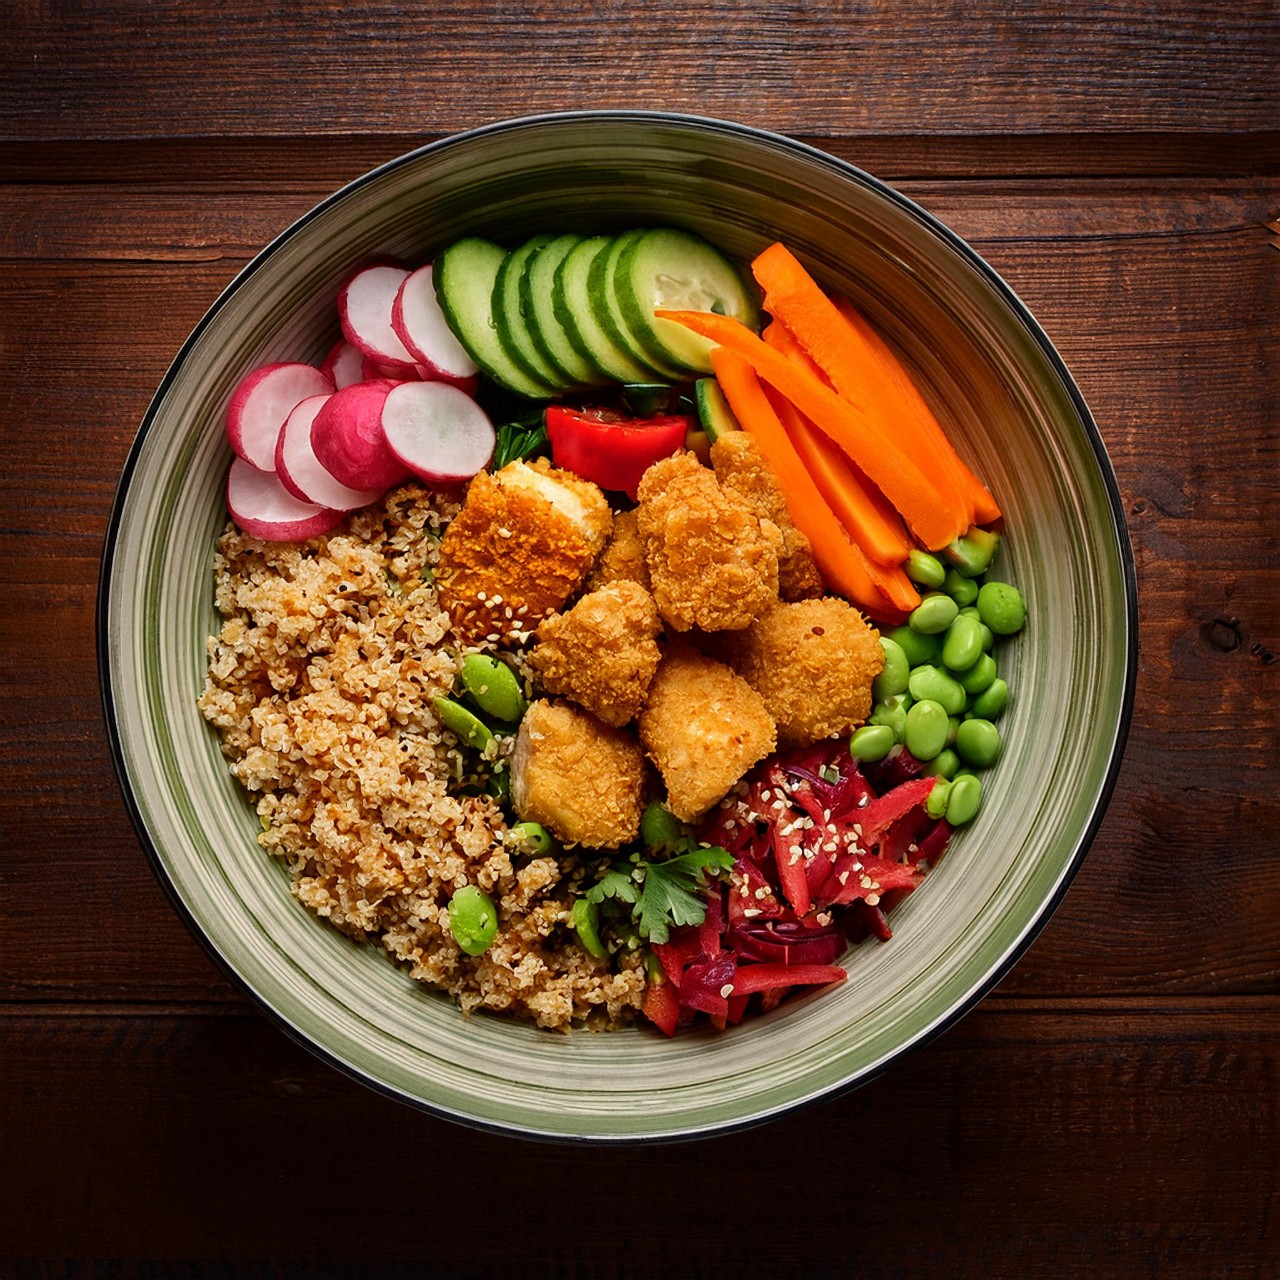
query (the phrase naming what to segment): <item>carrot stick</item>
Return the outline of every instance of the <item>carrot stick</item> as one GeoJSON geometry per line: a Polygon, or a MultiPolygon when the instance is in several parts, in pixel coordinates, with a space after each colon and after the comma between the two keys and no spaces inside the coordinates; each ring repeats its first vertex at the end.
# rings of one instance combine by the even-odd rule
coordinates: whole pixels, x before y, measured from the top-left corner
{"type": "Polygon", "coordinates": [[[741,426],[752,436],[786,496],[788,509],[794,523],[808,537],[818,568],[829,587],[880,619],[898,612],[873,581],[866,558],[829,507],[787,437],[752,366],[741,356],[723,344],[711,350],[711,360],[718,381],[741,426]]]}
{"type": "MultiPolygon", "coordinates": [[[[901,564],[909,553],[910,543],[897,512],[846,455],[787,400],[775,392],[770,395],[771,404],[822,493],[853,538],[873,560],[888,566],[901,564]]],[[[786,328],[779,321],[773,321],[762,334],[766,343],[797,361],[811,365],[810,359],[786,328]]]]}
{"type": "Polygon", "coordinates": [[[966,486],[958,470],[960,464],[926,407],[933,431],[918,413],[922,400],[911,401],[903,392],[904,375],[898,365],[898,379],[887,373],[882,355],[888,348],[868,346],[863,330],[851,324],[793,254],[777,241],[754,259],[751,270],[764,291],[764,307],[790,330],[843,398],[866,408],[886,430],[891,430],[938,491],[953,497],[966,508],[967,528],[974,514],[966,486]]]}
{"type": "Polygon", "coordinates": [[[845,450],[901,513],[917,539],[928,549],[940,549],[968,530],[968,508],[954,494],[944,495],[867,411],[854,406],[773,349],[737,319],[708,312],[660,310],[655,313],[733,351],[747,360],[758,376],[793,402],[815,425],[845,450]]]}
{"type": "Polygon", "coordinates": [[[847,298],[835,298],[835,305],[850,325],[858,332],[917,417],[925,433],[935,440],[939,451],[964,488],[974,512],[974,523],[988,524],[1000,519],[1001,511],[988,489],[959,456],[913,380],[879,333],[847,298]]]}

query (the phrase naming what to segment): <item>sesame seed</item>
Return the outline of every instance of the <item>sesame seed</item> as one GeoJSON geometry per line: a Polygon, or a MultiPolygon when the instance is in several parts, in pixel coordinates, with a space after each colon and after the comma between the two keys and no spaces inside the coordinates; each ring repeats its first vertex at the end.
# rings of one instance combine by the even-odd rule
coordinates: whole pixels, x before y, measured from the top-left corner
{"type": "Polygon", "coordinates": [[[723,985],[720,989],[720,994],[722,998],[728,998],[734,993],[734,984],[730,982],[723,985]]]}

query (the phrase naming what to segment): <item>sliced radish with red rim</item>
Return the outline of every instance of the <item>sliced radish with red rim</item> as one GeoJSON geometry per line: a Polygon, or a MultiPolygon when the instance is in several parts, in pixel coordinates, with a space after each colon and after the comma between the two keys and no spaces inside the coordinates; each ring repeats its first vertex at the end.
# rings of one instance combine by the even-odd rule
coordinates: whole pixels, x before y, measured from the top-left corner
{"type": "Polygon", "coordinates": [[[407,268],[384,263],[376,263],[356,271],[340,288],[337,303],[341,327],[345,338],[375,362],[392,365],[414,365],[415,357],[405,346],[392,326],[392,309],[400,286],[410,273],[407,268]]]}
{"type": "MultiPolygon", "coordinates": [[[[354,384],[334,393],[320,408],[311,424],[310,443],[320,466],[342,484],[352,489],[385,491],[407,478],[407,469],[390,450],[384,438],[381,418],[384,402],[396,383],[383,379],[354,384]]],[[[428,384],[407,383],[399,385],[415,386],[428,384]]]]}
{"type": "Polygon", "coordinates": [[[389,390],[382,405],[381,420],[385,442],[394,456],[415,475],[432,484],[457,484],[469,480],[490,462],[496,442],[496,433],[487,415],[469,395],[446,382],[403,383],[389,390]]]}
{"type": "Polygon", "coordinates": [[[239,527],[251,536],[272,541],[302,541],[330,531],[342,521],[343,513],[301,501],[287,491],[277,474],[258,470],[240,458],[235,458],[229,470],[226,488],[227,509],[239,527]]]}
{"type": "Polygon", "coordinates": [[[286,419],[295,406],[308,397],[334,391],[333,383],[322,371],[310,365],[293,362],[278,362],[259,367],[242,379],[232,394],[227,410],[226,432],[233,451],[242,459],[260,471],[273,471],[277,440],[286,419]]]}
{"type": "Polygon", "coordinates": [[[363,352],[343,338],[339,338],[334,344],[319,367],[333,383],[336,390],[363,380],[363,364],[366,358],[363,352]]]}
{"type": "Polygon", "coordinates": [[[457,382],[475,380],[479,369],[449,327],[434,290],[433,267],[429,264],[409,274],[401,284],[392,308],[392,325],[404,345],[424,368],[430,371],[428,378],[457,382]]]}
{"type": "Polygon", "coordinates": [[[275,459],[276,472],[285,488],[297,498],[320,506],[345,512],[355,510],[373,503],[381,496],[382,490],[352,488],[340,482],[319,463],[311,443],[311,430],[315,417],[331,397],[322,394],[303,401],[289,415],[280,434],[275,459]]]}

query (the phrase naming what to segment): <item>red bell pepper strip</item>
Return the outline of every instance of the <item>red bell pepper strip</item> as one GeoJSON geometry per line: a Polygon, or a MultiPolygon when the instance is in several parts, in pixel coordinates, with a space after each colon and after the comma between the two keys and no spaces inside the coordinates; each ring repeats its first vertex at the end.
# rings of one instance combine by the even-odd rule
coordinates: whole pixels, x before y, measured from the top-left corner
{"type": "Polygon", "coordinates": [[[658,982],[650,980],[646,987],[641,1012],[668,1037],[673,1036],[676,1030],[680,1013],[679,993],[675,985],[670,981],[658,982]]]}
{"type": "Polygon", "coordinates": [[[826,985],[845,981],[848,975],[842,966],[834,965],[789,965],[777,963],[765,963],[745,966],[737,970],[733,978],[733,996],[742,995],[771,989],[780,986],[803,985],[826,985]]]}
{"type": "Polygon", "coordinates": [[[640,479],[649,466],[683,448],[692,423],[688,416],[667,415],[637,420],[608,409],[574,409],[553,404],[546,411],[546,426],[554,463],[607,490],[626,492],[634,501],[640,479]]]}

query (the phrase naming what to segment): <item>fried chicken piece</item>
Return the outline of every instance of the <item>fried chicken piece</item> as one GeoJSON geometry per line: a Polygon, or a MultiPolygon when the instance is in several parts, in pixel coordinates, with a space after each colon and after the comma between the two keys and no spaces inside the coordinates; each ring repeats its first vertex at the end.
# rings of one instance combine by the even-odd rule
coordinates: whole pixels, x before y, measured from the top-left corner
{"type": "Polygon", "coordinates": [[[761,518],[747,501],[722,489],[713,472],[701,465],[693,454],[682,452],[651,465],[639,484],[638,528],[644,543],[654,599],[663,618],[674,630],[741,630],[776,600],[778,591],[778,556],[783,536],[772,520],[761,518]]]}
{"type": "Polygon", "coordinates": [[[471,482],[463,508],[443,537],[435,579],[442,606],[449,612],[456,635],[465,642],[522,642],[545,615],[560,608],[581,586],[610,533],[613,515],[600,488],[540,458],[531,463],[517,460],[493,475],[482,471],[471,482]]]}
{"type": "Polygon", "coordinates": [[[745,630],[724,639],[720,650],[733,667],[761,696],[776,722],[780,747],[803,746],[844,733],[864,722],[872,706],[871,683],[883,668],[883,651],[876,632],[850,604],[834,596],[798,602],[780,603],[745,630]]]}
{"type": "Polygon", "coordinates": [[[638,512],[633,509],[615,514],[612,533],[588,580],[587,586],[593,590],[613,582],[626,580],[637,583],[648,591],[651,585],[644,547],[638,528],[638,512]]]}
{"type": "Polygon", "coordinates": [[[620,727],[634,718],[643,705],[651,681],[662,656],[657,640],[663,629],[654,601],[646,589],[631,580],[619,580],[581,597],[566,613],[548,616],[538,629],[538,641],[529,657],[531,667],[549,693],[565,695],[610,726],[620,727]]]}
{"type": "Polygon", "coordinates": [[[739,496],[751,505],[761,517],[772,520],[782,534],[782,547],[779,553],[779,595],[784,600],[791,601],[820,596],[825,588],[808,538],[792,521],[781,486],[767,464],[754,439],[745,430],[723,433],[712,445],[710,452],[711,463],[723,489],[739,496]]]}
{"type": "Polygon", "coordinates": [[[650,687],[648,699],[638,724],[642,744],[661,774],[668,791],[667,803],[672,813],[683,821],[693,821],[715,804],[748,769],[776,747],[775,725],[760,695],[728,667],[682,644],[666,654],[650,687]]]}
{"type": "Polygon", "coordinates": [[[641,745],[626,731],[605,725],[590,714],[567,703],[540,700],[532,704],[521,721],[511,762],[511,793],[513,806],[521,820],[541,823],[566,844],[581,844],[594,848],[614,848],[637,836],[644,805],[646,766],[641,745]]]}

